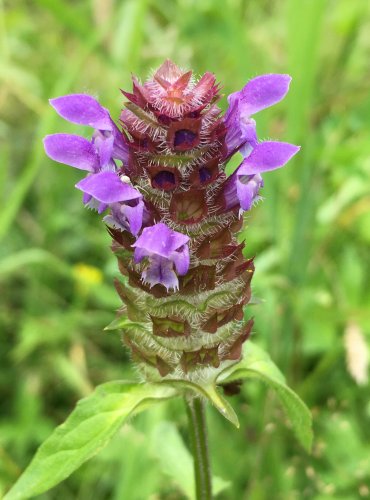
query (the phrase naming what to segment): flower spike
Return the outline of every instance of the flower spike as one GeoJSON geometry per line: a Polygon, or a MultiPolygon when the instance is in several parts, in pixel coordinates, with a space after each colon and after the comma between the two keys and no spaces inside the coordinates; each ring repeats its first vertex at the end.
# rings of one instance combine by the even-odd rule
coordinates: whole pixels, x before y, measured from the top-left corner
{"type": "Polygon", "coordinates": [[[291,77],[283,74],[267,74],[252,79],[242,89],[228,96],[229,107],[223,117],[218,105],[220,87],[212,73],[207,72],[197,80],[191,71],[184,71],[168,59],[144,84],[133,76],[133,91],[122,91],[125,100],[119,127],[113,122],[108,111],[93,97],[86,94],[69,95],[52,99],[51,104],[62,117],[74,123],[95,128],[91,140],[71,134],[54,134],[44,138],[45,152],[54,160],[87,172],[87,176],[75,185],[83,194],[84,204],[101,212],[109,210],[104,220],[114,241],[112,248],[117,257],[120,271],[125,278],[116,287],[127,308],[123,338],[146,380],[180,379],[204,384],[213,382],[223,369],[241,358],[243,343],[247,341],[252,325],[252,320],[244,320],[243,307],[249,302],[251,294],[250,285],[254,270],[253,259],[244,259],[243,246],[238,241],[237,234],[243,223],[241,213],[250,210],[261,197],[265,173],[282,167],[298,152],[299,147],[288,143],[257,140],[255,113],[279,102],[288,93],[291,77]],[[225,171],[226,164],[235,152],[241,152],[243,160],[235,172],[227,178],[225,171]]]}

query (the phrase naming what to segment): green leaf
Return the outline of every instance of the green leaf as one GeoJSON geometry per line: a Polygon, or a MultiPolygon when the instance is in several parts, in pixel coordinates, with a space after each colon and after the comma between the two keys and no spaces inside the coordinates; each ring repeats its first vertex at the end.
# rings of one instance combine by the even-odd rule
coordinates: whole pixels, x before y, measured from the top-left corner
{"type": "MultiPolygon", "coordinates": [[[[152,438],[152,442],[153,454],[155,454],[161,466],[162,470],[174,480],[185,495],[191,500],[195,499],[194,469],[193,458],[186,446],[175,424],[165,421],[156,426],[152,438]]],[[[212,479],[214,496],[218,494],[229,486],[230,483],[214,475],[212,479]]]]}
{"type": "Polygon", "coordinates": [[[244,355],[242,360],[223,371],[217,379],[217,383],[225,383],[245,378],[257,378],[267,383],[270,387],[274,389],[286,413],[289,418],[294,432],[297,438],[308,452],[311,448],[313,435],[312,430],[312,419],[310,411],[297,394],[286,385],[285,378],[266,352],[256,345],[251,342],[247,342],[244,349],[244,355]]]}
{"type": "Polygon", "coordinates": [[[201,397],[208,399],[224,417],[230,421],[234,425],[239,428],[239,423],[238,418],[233,408],[228,402],[217,390],[216,386],[211,384],[205,385],[199,385],[195,383],[187,381],[181,380],[170,380],[161,383],[167,384],[181,390],[186,391],[190,391],[201,397]]]}
{"type": "Polygon", "coordinates": [[[144,327],[142,322],[136,322],[132,321],[125,316],[120,316],[122,317],[115,318],[109,325],[104,328],[104,331],[108,331],[120,329],[126,329],[130,328],[141,331],[146,331],[146,328],[144,327]]]}
{"type": "Polygon", "coordinates": [[[138,384],[121,381],[116,381],[101,385],[89,396],[81,400],[71,414],[63,424],[56,428],[50,437],[41,445],[32,461],[28,467],[5,497],[4,500],[16,500],[29,498],[44,492],[51,488],[66,478],[86,461],[102,449],[119,429],[127,417],[163,400],[175,396],[176,392],[170,387],[163,384],[138,384]]]}

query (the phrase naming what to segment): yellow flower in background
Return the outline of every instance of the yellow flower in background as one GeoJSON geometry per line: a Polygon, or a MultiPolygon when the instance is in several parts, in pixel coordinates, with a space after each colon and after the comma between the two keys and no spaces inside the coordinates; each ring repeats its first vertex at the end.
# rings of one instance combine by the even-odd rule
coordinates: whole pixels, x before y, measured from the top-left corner
{"type": "Polygon", "coordinates": [[[73,268],[73,274],[75,278],[76,282],[76,287],[79,293],[85,294],[89,292],[89,289],[103,282],[103,275],[101,271],[97,267],[93,266],[83,263],[77,263],[73,268]]]}

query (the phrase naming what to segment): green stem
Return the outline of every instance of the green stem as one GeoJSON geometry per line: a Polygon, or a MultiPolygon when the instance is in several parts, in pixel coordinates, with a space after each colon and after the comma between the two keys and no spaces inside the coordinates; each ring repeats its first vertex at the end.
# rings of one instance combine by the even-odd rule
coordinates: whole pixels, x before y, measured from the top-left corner
{"type": "Polygon", "coordinates": [[[204,402],[198,398],[194,398],[190,399],[186,399],[190,438],[194,462],[195,484],[196,488],[196,500],[212,500],[212,493],[211,470],[208,449],[208,444],[206,423],[204,402]]]}

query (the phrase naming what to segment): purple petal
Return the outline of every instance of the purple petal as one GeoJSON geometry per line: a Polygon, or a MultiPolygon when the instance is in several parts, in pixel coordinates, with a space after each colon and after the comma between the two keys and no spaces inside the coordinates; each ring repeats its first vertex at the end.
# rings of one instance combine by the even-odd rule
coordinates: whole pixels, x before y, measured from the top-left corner
{"type": "Polygon", "coordinates": [[[174,268],[175,267],[178,274],[183,276],[189,270],[190,260],[189,250],[187,244],[189,237],[183,234],[172,230],[163,223],[159,223],[150,227],[144,228],[141,235],[132,246],[135,248],[134,255],[134,263],[138,263],[148,256],[149,263],[142,273],[142,279],[152,286],[160,283],[168,289],[172,288],[176,290],[178,287],[178,280],[174,268]]]}
{"type": "Polygon", "coordinates": [[[127,219],[130,230],[132,234],[136,236],[140,230],[142,226],[144,206],[144,203],[141,198],[135,206],[131,206],[127,204],[123,204],[121,209],[123,214],[127,219]]]}
{"type": "Polygon", "coordinates": [[[87,193],[83,193],[83,204],[86,205],[91,201],[92,197],[92,196],[87,193]]]}
{"type": "Polygon", "coordinates": [[[100,202],[107,204],[126,201],[141,198],[141,194],[135,189],[120,180],[119,176],[113,172],[101,172],[99,173],[88,176],[75,185],[76,187],[85,193],[87,193],[100,202]]]}
{"type": "Polygon", "coordinates": [[[223,191],[224,205],[225,210],[229,210],[233,208],[240,203],[238,198],[236,185],[237,181],[237,171],[235,171],[226,181],[223,191]]]}
{"type": "Polygon", "coordinates": [[[94,134],[94,145],[99,153],[100,163],[100,167],[103,168],[109,165],[112,160],[113,149],[114,137],[110,133],[109,137],[105,137],[99,132],[96,134],[94,134]]]}
{"type": "Polygon", "coordinates": [[[245,148],[247,151],[257,143],[256,126],[255,120],[241,116],[240,115],[236,106],[235,110],[225,122],[225,124],[227,131],[225,140],[227,148],[227,155],[229,156],[241,148],[245,148]]]}
{"type": "Polygon", "coordinates": [[[136,236],[142,227],[144,207],[144,203],[142,199],[134,200],[137,203],[129,202],[128,204],[124,203],[115,203],[111,205],[111,214],[105,217],[104,221],[109,225],[122,230],[129,230],[132,234],[136,236]]]}
{"type": "Polygon", "coordinates": [[[104,130],[113,131],[113,124],[108,111],[100,105],[98,101],[92,96],[85,94],[73,94],[54,98],[49,101],[60,116],[69,121],[78,124],[90,126],[99,130],[104,130]]]}
{"type": "Polygon", "coordinates": [[[103,213],[108,207],[109,205],[106,203],[99,203],[97,210],[99,214],[103,213]]]}
{"type": "Polygon", "coordinates": [[[250,116],[259,111],[275,104],[284,98],[288,91],[291,80],[290,76],[286,74],[265,74],[257,77],[249,81],[241,91],[231,94],[228,98],[230,113],[237,102],[239,103],[241,115],[250,116]]]}
{"type": "Polygon", "coordinates": [[[179,251],[177,251],[173,252],[172,259],[175,265],[178,275],[182,276],[186,274],[188,272],[190,263],[190,256],[189,249],[187,245],[186,245],[179,251]]]}
{"type": "Polygon", "coordinates": [[[267,141],[261,143],[256,146],[248,157],[244,159],[238,171],[238,175],[249,175],[262,172],[274,170],[283,166],[300,150],[300,147],[288,143],[280,142],[267,141]]]}
{"type": "Polygon", "coordinates": [[[174,271],[172,262],[163,257],[155,256],[150,262],[148,267],[143,271],[142,276],[143,281],[148,283],[151,287],[157,284],[161,284],[166,287],[167,290],[171,289],[178,290],[178,279],[174,271]]]}
{"type": "Polygon", "coordinates": [[[259,189],[263,186],[263,182],[262,177],[258,174],[254,175],[248,176],[241,175],[237,175],[237,179],[236,183],[237,193],[241,209],[245,211],[250,210],[254,202],[259,199],[259,189]]]}
{"type": "Polygon", "coordinates": [[[86,139],[77,135],[65,134],[53,134],[45,137],[43,141],[46,154],[55,161],[69,165],[82,170],[86,170],[91,172],[96,171],[99,167],[99,158],[93,144],[86,139]]]}
{"type": "Polygon", "coordinates": [[[159,223],[150,227],[144,228],[138,240],[134,243],[135,251],[134,257],[136,262],[139,262],[145,256],[154,254],[171,259],[171,254],[184,245],[189,241],[189,237],[181,233],[172,230],[163,223],[159,223]]]}

